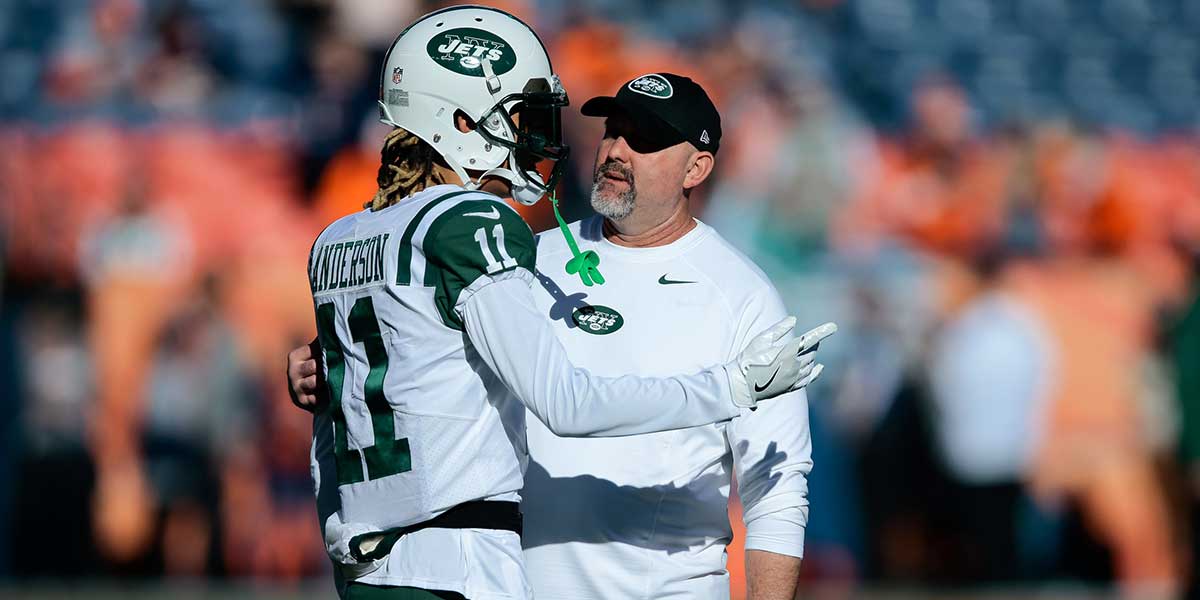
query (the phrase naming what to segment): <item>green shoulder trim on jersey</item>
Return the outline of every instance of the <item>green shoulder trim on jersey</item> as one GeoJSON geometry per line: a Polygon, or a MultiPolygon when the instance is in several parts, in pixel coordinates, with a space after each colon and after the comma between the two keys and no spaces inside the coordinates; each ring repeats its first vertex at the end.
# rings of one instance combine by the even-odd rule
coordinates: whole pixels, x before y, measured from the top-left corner
{"type": "Polygon", "coordinates": [[[396,284],[401,285],[411,285],[411,261],[413,249],[413,239],[417,229],[423,219],[432,209],[446,201],[462,195],[477,192],[474,190],[463,190],[449,193],[431,201],[419,210],[407,227],[399,244],[397,275],[396,284]]]}
{"type": "Polygon", "coordinates": [[[423,247],[427,262],[424,282],[435,287],[435,304],[445,325],[454,329],[462,330],[462,323],[454,309],[462,290],[483,276],[492,276],[521,267],[533,273],[536,260],[536,241],[528,224],[511,208],[496,200],[477,200],[462,202],[437,217],[429,227],[423,247]]]}

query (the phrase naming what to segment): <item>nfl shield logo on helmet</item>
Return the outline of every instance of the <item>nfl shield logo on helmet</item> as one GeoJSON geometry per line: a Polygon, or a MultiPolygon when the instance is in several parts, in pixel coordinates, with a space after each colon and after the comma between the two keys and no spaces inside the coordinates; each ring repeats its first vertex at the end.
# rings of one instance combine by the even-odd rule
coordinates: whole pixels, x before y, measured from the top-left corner
{"type": "Polygon", "coordinates": [[[395,84],[400,84],[402,81],[403,73],[403,69],[400,67],[394,67],[391,80],[395,84]]]}

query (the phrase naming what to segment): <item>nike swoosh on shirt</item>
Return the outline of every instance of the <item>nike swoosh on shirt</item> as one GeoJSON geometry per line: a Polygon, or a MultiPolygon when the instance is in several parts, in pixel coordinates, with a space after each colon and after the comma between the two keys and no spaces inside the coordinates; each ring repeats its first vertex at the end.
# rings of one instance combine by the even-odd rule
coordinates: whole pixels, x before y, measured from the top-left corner
{"type": "Polygon", "coordinates": [[[777,369],[773,373],[770,379],[761,387],[757,384],[754,385],[754,389],[756,393],[760,393],[769,387],[777,375],[779,370],[778,366],[777,369]]]}
{"type": "Polygon", "coordinates": [[[487,219],[496,220],[500,219],[500,214],[497,208],[493,206],[489,212],[481,212],[463,213],[463,217],[479,217],[487,219]]]}
{"type": "Polygon", "coordinates": [[[680,284],[690,284],[697,282],[693,281],[671,280],[667,279],[667,274],[663,274],[658,281],[658,283],[663,285],[680,284]]]}

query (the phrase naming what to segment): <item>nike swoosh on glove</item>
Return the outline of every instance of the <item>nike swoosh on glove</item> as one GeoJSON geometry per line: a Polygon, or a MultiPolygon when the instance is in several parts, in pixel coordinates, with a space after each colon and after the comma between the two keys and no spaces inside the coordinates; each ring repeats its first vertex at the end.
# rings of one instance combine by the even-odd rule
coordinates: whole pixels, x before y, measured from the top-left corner
{"type": "Polygon", "coordinates": [[[796,318],[789,316],[760,334],[751,341],[736,359],[725,365],[729,376],[733,401],[737,406],[755,409],[759,401],[804,388],[815,380],[823,370],[824,366],[815,362],[815,352],[820,342],[837,331],[837,325],[831,322],[818,326],[795,339],[784,339],[796,324],[796,318]]]}

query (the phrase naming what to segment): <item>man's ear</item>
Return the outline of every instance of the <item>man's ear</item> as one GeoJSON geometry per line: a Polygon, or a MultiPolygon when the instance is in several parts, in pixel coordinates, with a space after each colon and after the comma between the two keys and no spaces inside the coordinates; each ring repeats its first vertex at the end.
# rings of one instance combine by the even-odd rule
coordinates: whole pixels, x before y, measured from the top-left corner
{"type": "Polygon", "coordinates": [[[688,190],[699,185],[706,180],[711,173],[715,165],[715,157],[711,152],[705,151],[696,151],[689,158],[689,162],[683,183],[683,189],[688,190]]]}

